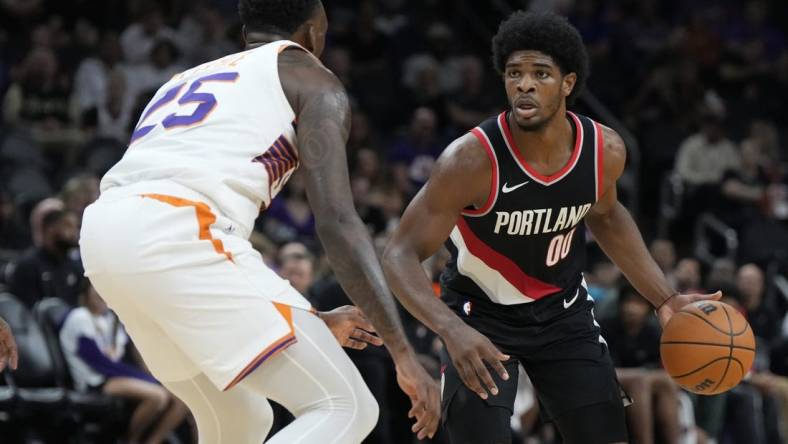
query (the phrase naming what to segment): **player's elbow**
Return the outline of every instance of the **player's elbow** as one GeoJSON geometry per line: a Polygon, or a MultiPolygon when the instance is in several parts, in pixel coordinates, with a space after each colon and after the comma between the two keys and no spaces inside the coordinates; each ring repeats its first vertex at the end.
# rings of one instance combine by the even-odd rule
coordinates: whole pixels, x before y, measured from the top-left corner
{"type": "Polygon", "coordinates": [[[381,258],[381,262],[385,275],[389,280],[395,273],[396,264],[400,261],[403,254],[403,245],[397,242],[389,241],[385,247],[381,258]]]}

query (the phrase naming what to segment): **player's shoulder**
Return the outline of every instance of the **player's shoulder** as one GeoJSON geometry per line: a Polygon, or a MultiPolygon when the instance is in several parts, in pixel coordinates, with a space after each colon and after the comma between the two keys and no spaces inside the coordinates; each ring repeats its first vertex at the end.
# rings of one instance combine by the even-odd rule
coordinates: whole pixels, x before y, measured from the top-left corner
{"type": "Polygon", "coordinates": [[[325,66],[313,55],[299,46],[291,46],[286,48],[279,54],[278,63],[281,78],[283,82],[288,82],[302,89],[310,90],[311,89],[319,90],[332,89],[340,89],[344,91],[344,88],[335,74],[325,66]]]}
{"type": "Polygon", "coordinates": [[[484,145],[478,136],[470,131],[451,142],[439,157],[435,167],[441,172],[472,173],[477,173],[489,168],[489,156],[484,145]]]}
{"type": "Polygon", "coordinates": [[[607,159],[610,155],[615,158],[621,157],[624,161],[626,158],[626,146],[624,140],[618,133],[618,132],[609,127],[599,123],[599,127],[601,128],[604,142],[604,153],[607,159]]]}
{"type": "Polygon", "coordinates": [[[620,176],[625,166],[627,155],[626,145],[622,137],[613,129],[599,123],[602,133],[602,137],[604,142],[603,155],[605,172],[609,175],[616,177],[620,176]]]}
{"type": "Polygon", "coordinates": [[[334,73],[327,68],[313,55],[300,47],[293,46],[287,48],[279,54],[278,63],[279,76],[282,88],[287,98],[297,115],[309,103],[327,106],[333,108],[345,109],[348,102],[347,94],[343,85],[334,73]]]}

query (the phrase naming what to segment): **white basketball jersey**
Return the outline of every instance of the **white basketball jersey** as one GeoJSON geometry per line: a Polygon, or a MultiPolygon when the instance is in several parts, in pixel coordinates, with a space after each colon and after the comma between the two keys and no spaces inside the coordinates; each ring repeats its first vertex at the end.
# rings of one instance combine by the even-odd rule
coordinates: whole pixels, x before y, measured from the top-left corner
{"type": "Polygon", "coordinates": [[[299,165],[295,133],[295,114],[283,91],[278,74],[278,56],[286,47],[299,45],[290,41],[278,41],[197,66],[175,76],[158,90],[143,112],[124,156],[102,179],[100,191],[151,181],[171,181],[204,195],[216,206],[215,210],[238,224],[249,234],[260,210],[266,208],[299,165]]]}

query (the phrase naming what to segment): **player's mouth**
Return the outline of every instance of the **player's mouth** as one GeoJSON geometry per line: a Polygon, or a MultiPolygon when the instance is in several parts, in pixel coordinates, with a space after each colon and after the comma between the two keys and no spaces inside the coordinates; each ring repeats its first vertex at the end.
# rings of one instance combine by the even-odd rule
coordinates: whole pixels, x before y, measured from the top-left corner
{"type": "Polygon", "coordinates": [[[535,116],[538,110],[538,106],[536,102],[532,100],[528,99],[520,99],[515,102],[515,111],[519,117],[523,119],[527,119],[531,118],[535,116]]]}

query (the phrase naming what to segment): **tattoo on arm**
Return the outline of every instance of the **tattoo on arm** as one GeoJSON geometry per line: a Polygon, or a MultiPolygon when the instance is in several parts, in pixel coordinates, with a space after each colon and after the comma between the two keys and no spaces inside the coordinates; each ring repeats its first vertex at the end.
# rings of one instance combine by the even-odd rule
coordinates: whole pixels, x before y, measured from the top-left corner
{"type": "Polygon", "coordinates": [[[301,164],[305,174],[307,195],[316,218],[317,232],[339,282],[348,295],[369,319],[394,356],[409,349],[394,300],[387,286],[370,237],[354,208],[350,186],[345,147],[350,127],[350,107],[346,93],[335,77],[326,71],[322,72],[317,69],[312,70],[312,80],[299,97],[298,126],[298,144],[301,164]]]}

